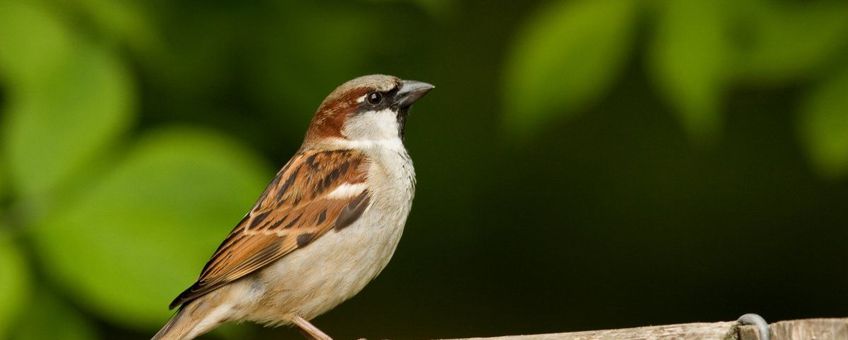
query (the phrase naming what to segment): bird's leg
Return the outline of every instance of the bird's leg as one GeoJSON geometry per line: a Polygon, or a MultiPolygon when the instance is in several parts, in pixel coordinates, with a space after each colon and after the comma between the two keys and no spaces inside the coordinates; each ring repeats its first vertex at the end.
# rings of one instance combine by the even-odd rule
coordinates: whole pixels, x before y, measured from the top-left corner
{"type": "Polygon", "coordinates": [[[315,340],[332,340],[332,338],[326,334],[306,320],[299,316],[295,316],[292,321],[301,331],[306,337],[315,340]]]}

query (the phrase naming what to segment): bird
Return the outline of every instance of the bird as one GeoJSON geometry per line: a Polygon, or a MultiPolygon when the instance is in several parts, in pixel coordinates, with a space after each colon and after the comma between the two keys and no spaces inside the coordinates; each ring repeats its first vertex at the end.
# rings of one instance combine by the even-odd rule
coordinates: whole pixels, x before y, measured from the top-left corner
{"type": "Polygon", "coordinates": [[[309,125],[302,144],[296,153],[279,171],[252,207],[220,245],[203,268],[196,282],[176,297],[169,307],[179,309],[151,339],[158,340],[192,339],[210,331],[223,323],[248,321],[269,326],[295,326],[308,338],[326,340],[331,338],[309,321],[357,294],[386,267],[396,248],[412,206],[416,183],[413,164],[404,144],[406,122],[411,106],[435,87],[428,83],[379,74],[358,77],[337,87],[320,104],[309,125]]]}

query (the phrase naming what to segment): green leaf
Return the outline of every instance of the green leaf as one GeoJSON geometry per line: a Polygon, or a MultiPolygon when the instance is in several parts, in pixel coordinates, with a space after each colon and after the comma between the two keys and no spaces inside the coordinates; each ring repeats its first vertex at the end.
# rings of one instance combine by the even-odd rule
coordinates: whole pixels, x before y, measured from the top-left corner
{"type": "Polygon", "coordinates": [[[803,102],[800,119],[801,137],[808,150],[812,162],[817,171],[822,175],[829,178],[844,178],[848,172],[848,108],[848,67],[844,67],[815,89],[803,102]]]}
{"type": "Polygon", "coordinates": [[[139,2],[131,1],[87,0],[73,0],[72,3],[89,17],[98,26],[105,36],[109,36],[115,39],[127,42],[128,45],[136,51],[146,53],[158,47],[159,38],[155,28],[151,23],[149,16],[139,2]]]}
{"type": "Polygon", "coordinates": [[[588,106],[608,89],[626,61],[632,40],[637,9],[636,2],[629,0],[580,0],[576,1],[558,1],[542,9],[528,24],[519,36],[507,64],[504,82],[506,112],[505,121],[511,131],[524,134],[558,118],[572,115],[588,106]]]}
{"type": "Polygon", "coordinates": [[[818,1],[801,3],[758,0],[734,3],[739,7],[739,20],[742,31],[737,33],[745,37],[737,52],[739,60],[736,71],[739,77],[746,80],[777,82],[798,78],[809,77],[828,70],[828,62],[834,59],[848,44],[848,3],[841,1],[818,1]]]}
{"type": "Polygon", "coordinates": [[[2,226],[0,226],[0,338],[5,338],[14,323],[19,317],[19,313],[27,299],[30,281],[24,258],[8,235],[2,233],[2,226]]]}
{"type": "Polygon", "coordinates": [[[78,311],[66,305],[48,292],[39,292],[31,303],[16,327],[12,338],[16,340],[39,340],[43,339],[60,340],[85,340],[98,338],[96,331],[78,311]]]}
{"type": "Polygon", "coordinates": [[[42,227],[34,229],[35,246],[53,280],[72,292],[77,302],[92,309],[107,319],[127,325],[151,329],[162,325],[170,315],[167,306],[176,295],[194,281],[203,265],[228,232],[248,210],[270,177],[251,151],[215,134],[188,129],[175,128],[147,136],[112,171],[67,209],[47,219],[42,227]]]}
{"type": "Polygon", "coordinates": [[[670,103],[685,129],[696,141],[705,142],[714,137],[719,127],[722,91],[727,79],[730,42],[725,31],[727,25],[724,2],[720,0],[668,0],[657,3],[659,14],[655,35],[650,49],[649,62],[655,83],[670,103]]]}
{"type": "Polygon", "coordinates": [[[22,87],[12,88],[4,129],[7,142],[3,146],[10,162],[10,175],[16,190],[25,196],[38,196],[55,190],[78,174],[126,129],[131,117],[133,102],[133,92],[131,80],[125,67],[112,52],[98,46],[83,43],[76,46],[72,54],[65,59],[51,72],[37,82],[22,87]]]}
{"type": "Polygon", "coordinates": [[[39,2],[31,1],[0,1],[0,59],[0,73],[5,81],[9,82],[13,90],[40,81],[49,76],[62,61],[68,58],[77,42],[58,17],[39,2]]]}

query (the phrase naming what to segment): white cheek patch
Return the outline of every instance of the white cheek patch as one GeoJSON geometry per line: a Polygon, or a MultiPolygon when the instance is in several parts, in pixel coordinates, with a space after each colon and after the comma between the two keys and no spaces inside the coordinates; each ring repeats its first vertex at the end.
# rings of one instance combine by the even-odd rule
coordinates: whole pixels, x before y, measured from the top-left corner
{"type": "Polygon", "coordinates": [[[350,117],[346,122],[343,131],[343,133],[347,139],[358,141],[370,141],[394,139],[399,139],[399,128],[397,120],[397,114],[392,110],[388,108],[378,111],[369,111],[360,113],[350,117]]]}

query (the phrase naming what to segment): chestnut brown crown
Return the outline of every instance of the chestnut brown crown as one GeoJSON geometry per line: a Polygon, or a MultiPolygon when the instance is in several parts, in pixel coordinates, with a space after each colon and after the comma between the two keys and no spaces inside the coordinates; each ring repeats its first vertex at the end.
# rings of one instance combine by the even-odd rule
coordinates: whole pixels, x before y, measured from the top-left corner
{"type": "Polygon", "coordinates": [[[305,139],[305,143],[326,138],[358,139],[383,138],[391,129],[393,135],[403,139],[406,118],[412,105],[435,86],[422,82],[402,79],[388,75],[368,75],[353,79],[339,86],[326,97],[314,115],[305,139]]]}

